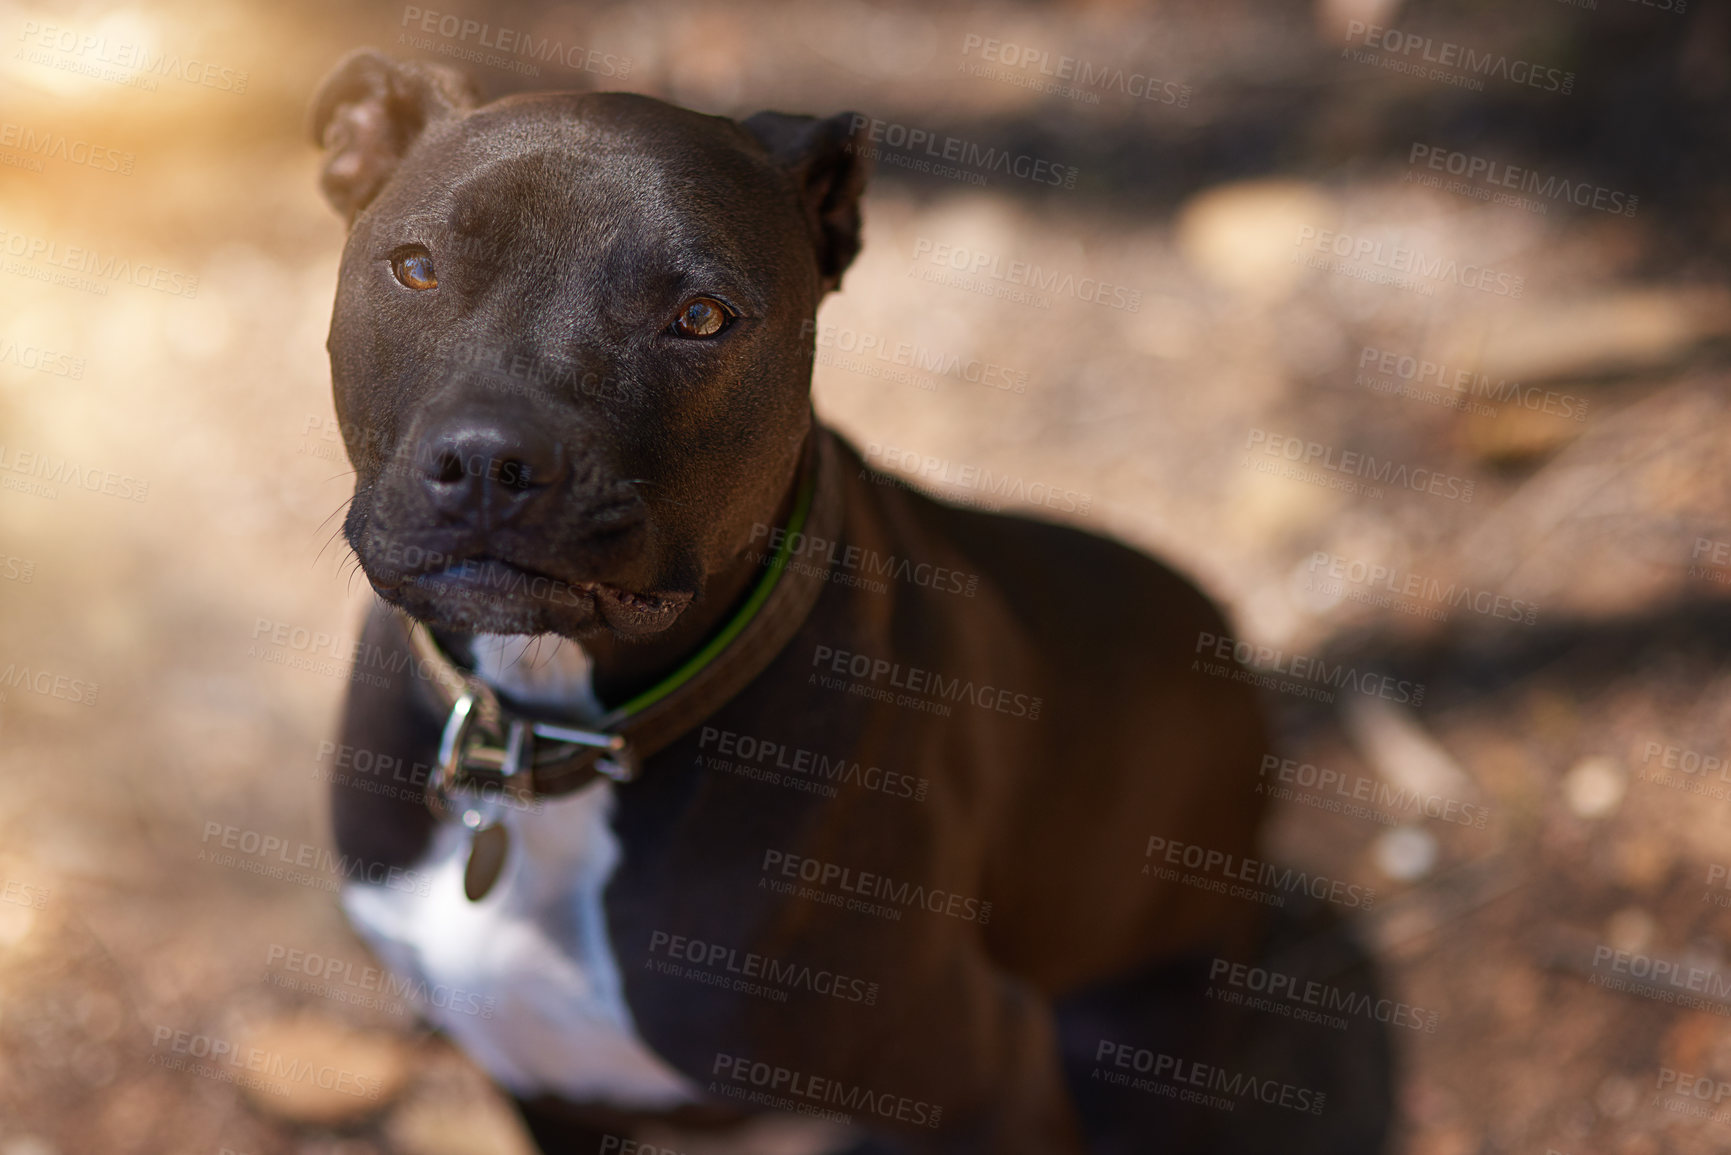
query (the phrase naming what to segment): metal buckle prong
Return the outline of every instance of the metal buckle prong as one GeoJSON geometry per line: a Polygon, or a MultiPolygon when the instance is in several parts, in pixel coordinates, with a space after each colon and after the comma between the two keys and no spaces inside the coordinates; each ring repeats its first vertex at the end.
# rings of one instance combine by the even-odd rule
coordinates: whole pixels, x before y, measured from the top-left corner
{"type": "Polygon", "coordinates": [[[528,752],[532,747],[533,738],[530,726],[519,719],[512,719],[509,725],[507,742],[501,767],[501,773],[509,786],[510,780],[527,771],[531,763],[532,757],[528,752]]]}
{"type": "Polygon", "coordinates": [[[595,764],[596,770],[617,783],[628,783],[635,779],[640,767],[634,750],[623,741],[612,756],[599,758],[595,764]]]}
{"type": "Polygon", "coordinates": [[[602,748],[616,751],[623,749],[626,743],[625,738],[621,735],[562,726],[556,724],[537,722],[532,726],[536,736],[570,743],[602,748]]]}
{"type": "Polygon", "coordinates": [[[616,782],[623,783],[632,781],[638,773],[639,765],[636,755],[623,735],[561,726],[549,723],[536,723],[533,728],[536,735],[554,740],[604,749],[609,754],[598,759],[595,764],[596,770],[616,782]]]}

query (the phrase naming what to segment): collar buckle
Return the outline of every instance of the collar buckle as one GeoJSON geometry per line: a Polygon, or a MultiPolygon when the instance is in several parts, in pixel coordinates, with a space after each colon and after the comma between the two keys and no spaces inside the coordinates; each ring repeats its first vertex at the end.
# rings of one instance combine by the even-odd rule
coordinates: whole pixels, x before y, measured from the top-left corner
{"type": "Polygon", "coordinates": [[[471,687],[457,695],[442,731],[436,771],[427,798],[430,809],[440,818],[455,819],[473,832],[496,826],[507,809],[527,810],[533,808],[533,736],[527,723],[498,711],[498,716],[505,725],[504,746],[486,744],[477,723],[482,712],[480,695],[471,687]],[[470,772],[481,769],[498,774],[498,781],[476,779],[470,772]]]}
{"type": "Polygon", "coordinates": [[[534,776],[539,738],[568,747],[544,760],[555,763],[571,755],[570,747],[588,747],[602,751],[593,763],[594,771],[620,784],[634,780],[640,769],[640,757],[624,735],[528,720],[497,707],[496,712],[505,729],[503,745],[487,741],[488,736],[477,724],[483,712],[480,694],[472,686],[463,690],[453,703],[441,733],[437,767],[428,796],[429,807],[441,818],[453,818],[475,831],[497,824],[505,809],[533,809],[535,799],[534,776]],[[497,781],[476,779],[471,772],[477,770],[499,775],[497,781]]]}

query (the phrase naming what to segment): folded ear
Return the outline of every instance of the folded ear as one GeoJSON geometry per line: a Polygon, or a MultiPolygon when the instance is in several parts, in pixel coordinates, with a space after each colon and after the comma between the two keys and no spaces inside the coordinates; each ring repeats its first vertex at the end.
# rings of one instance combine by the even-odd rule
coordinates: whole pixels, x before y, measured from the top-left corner
{"type": "Polygon", "coordinates": [[[350,222],[376,196],[416,138],[431,121],[474,108],[478,97],[466,76],[446,66],[395,62],[370,48],[351,53],[325,79],[314,101],[311,124],[314,141],[326,151],[320,184],[327,199],[350,222]]]}
{"type": "Polygon", "coordinates": [[[860,201],[869,166],[862,150],[866,142],[862,131],[870,120],[859,114],[843,113],[826,119],[764,111],[741,123],[763,146],[773,161],[787,173],[802,197],[825,292],[838,288],[842,274],[859,252],[861,224],[860,201]]]}

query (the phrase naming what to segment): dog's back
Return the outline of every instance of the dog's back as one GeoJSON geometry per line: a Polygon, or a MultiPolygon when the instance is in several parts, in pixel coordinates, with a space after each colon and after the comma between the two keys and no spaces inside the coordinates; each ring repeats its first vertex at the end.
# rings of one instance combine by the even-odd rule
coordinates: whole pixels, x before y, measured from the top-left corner
{"type": "Polygon", "coordinates": [[[1254,923],[1252,907],[1141,874],[1151,836],[1242,857],[1253,856],[1263,797],[1256,789],[1260,756],[1267,750],[1260,709],[1249,687],[1202,673],[1197,657],[1203,641],[1229,635],[1220,612],[1188,580],[1137,550],[1067,525],[936,502],[851,457],[848,537],[875,556],[916,559],[979,577],[971,596],[908,582],[890,592],[897,618],[878,643],[904,655],[926,651],[941,673],[1041,701],[1037,719],[1018,714],[1016,700],[992,709],[960,707],[931,732],[934,750],[943,749],[943,730],[971,729],[973,737],[930,759],[932,770],[994,801],[978,869],[1005,911],[986,937],[995,958],[1049,994],[1203,943],[1230,944],[1254,923]]]}

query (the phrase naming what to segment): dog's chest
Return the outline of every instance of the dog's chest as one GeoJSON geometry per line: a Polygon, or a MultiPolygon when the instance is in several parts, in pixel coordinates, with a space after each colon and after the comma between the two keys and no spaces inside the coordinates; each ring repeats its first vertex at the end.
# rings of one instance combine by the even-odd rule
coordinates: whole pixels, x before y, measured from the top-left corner
{"type": "MultiPolygon", "coordinates": [[[[465,830],[452,824],[440,825],[408,888],[352,884],[343,895],[345,911],[392,971],[402,979],[425,984],[425,1013],[505,1087],[518,1094],[553,1093],[575,1100],[601,1099],[629,1107],[664,1108],[697,1099],[696,1086],[654,1054],[638,1035],[623,996],[620,972],[608,938],[601,894],[621,861],[621,847],[609,824],[614,799],[610,782],[601,779],[573,795],[546,801],[540,812],[507,812],[511,848],[498,881],[482,902],[470,902],[462,885],[471,840],[465,830]]],[[[544,663],[540,678],[533,668],[499,667],[483,654],[477,671],[497,684],[539,679],[549,691],[569,695],[574,684],[571,664],[544,663]]]]}

